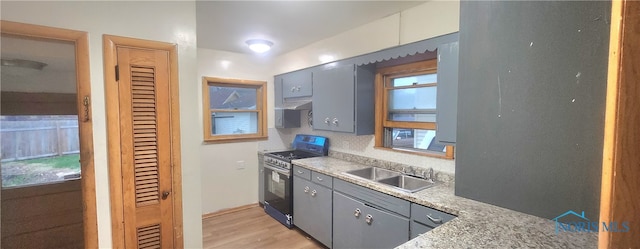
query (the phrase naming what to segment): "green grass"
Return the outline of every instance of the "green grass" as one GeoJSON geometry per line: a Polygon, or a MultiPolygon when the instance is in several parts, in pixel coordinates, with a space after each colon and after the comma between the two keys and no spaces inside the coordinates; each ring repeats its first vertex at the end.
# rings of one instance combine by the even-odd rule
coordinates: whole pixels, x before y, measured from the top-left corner
{"type": "Polygon", "coordinates": [[[2,187],[10,187],[19,186],[27,184],[38,184],[61,180],[56,174],[60,172],[80,172],[79,154],[70,154],[70,155],[24,160],[2,163],[2,187]]]}
{"type": "Polygon", "coordinates": [[[44,164],[49,166],[53,168],[57,168],[80,169],[80,164],[79,162],[80,158],[79,154],[69,154],[71,155],[66,155],[55,157],[42,158],[16,161],[21,163],[28,164],[44,164]]]}

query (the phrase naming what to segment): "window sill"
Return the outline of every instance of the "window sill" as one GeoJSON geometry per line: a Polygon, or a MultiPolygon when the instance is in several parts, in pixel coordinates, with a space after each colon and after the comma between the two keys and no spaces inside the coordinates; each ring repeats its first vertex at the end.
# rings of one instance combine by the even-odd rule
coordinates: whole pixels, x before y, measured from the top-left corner
{"type": "Polygon", "coordinates": [[[203,144],[211,144],[230,143],[242,142],[259,141],[263,141],[268,139],[268,136],[252,136],[250,137],[226,138],[204,139],[203,144]]]}
{"type": "Polygon", "coordinates": [[[379,146],[375,146],[374,149],[378,149],[388,151],[397,152],[402,153],[415,155],[429,157],[443,159],[449,160],[453,160],[454,159],[453,155],[452,157],[446,157],[448,156],[444,153],[439,153],[433,152],[435,153],[424,152],[414,151],[410,150],[398,149],[383,147],[379,146]]]}

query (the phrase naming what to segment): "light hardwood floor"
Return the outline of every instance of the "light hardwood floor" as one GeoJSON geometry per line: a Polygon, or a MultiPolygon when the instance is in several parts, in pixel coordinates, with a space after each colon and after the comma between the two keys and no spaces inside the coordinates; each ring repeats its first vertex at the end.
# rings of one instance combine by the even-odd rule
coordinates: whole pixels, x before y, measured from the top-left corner
{"type": "Polygon", "coordinates": [[[318,242],[310,238],[305,234],[297,229],[288,229],[271,217],[266,214],[263,209],[257,205],[251,208],[208,218],[203,219],[203,246],[205,249],[210,248],[259,248],[295,249],[313,249],[326,248],[318,242]]]}

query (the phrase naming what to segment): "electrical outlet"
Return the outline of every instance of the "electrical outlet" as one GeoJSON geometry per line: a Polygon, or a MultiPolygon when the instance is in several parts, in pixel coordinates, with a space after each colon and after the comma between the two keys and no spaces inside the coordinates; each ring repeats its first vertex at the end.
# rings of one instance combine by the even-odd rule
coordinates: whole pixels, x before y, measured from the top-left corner
{"type": "Polygon", "coordinates": [[[237,161],[236,164],[236,169],[240,170],[245,169],[245,161],[243,160],[239,160],[241,161],[237,161]]]}

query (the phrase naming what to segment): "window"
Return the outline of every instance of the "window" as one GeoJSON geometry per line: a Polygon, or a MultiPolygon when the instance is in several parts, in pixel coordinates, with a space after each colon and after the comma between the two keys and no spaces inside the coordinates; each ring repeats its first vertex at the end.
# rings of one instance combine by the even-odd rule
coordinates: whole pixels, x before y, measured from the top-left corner
{"type": "Polygon", "coordinates": [[[2,188],[21,187],[58,182],[68,180],[79,179],[81,171],[79,160],[80,156],[78,124],[78,115],[2,115],[0,117],[1,155],[2,188]]]}
{"type": "Polygon", "coordinates": [[[257,81],[203,77],[203,84],[204,140],[207,142],[227,142],[263,139],[267,138],[266,89],[266,82],[261,81],[257,81]]]}
{"type": "Polygon", "coordinates": [[[442,158],[453,159],[453,146],[440,144],[435,140],[437,122],[436,117],[437,107],[436,103],[437,89],[437,61],[434,59],[388,67],[378,69],[376,77],[376,118],[375,147],[442,158]]]}

